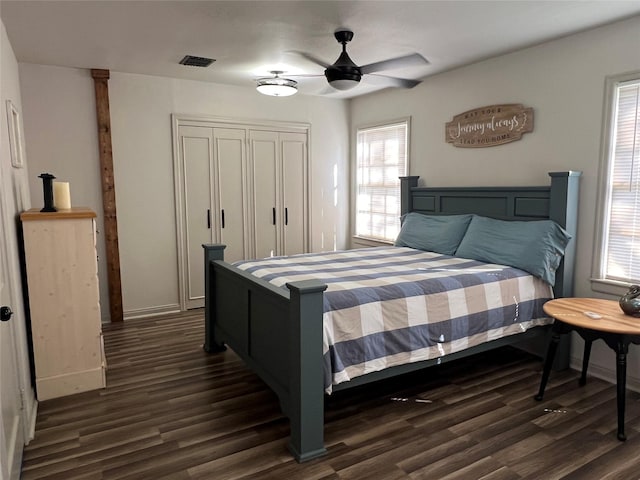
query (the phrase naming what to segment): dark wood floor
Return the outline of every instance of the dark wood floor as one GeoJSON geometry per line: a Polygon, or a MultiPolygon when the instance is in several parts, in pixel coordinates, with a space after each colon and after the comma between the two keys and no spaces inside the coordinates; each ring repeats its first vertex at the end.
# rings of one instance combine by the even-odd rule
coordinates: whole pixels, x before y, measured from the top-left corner
{"type": "Polygon", "coordinates": [[[208,356],[202,351],[203,323],[201,311],[184,315],[131,321],[105,328],[105,346],[109,365],[106,389],[40,403],[35,438],[24,452],[22,479],[289,479],[381,479],[478,480],[545,479],[590,480],[640,478],[640,394],[627,393],[627,443],[616,440],[615,386],[590,377],[587,387],[578,388],[576,371],[553,373],[543,402],[534,402],[541,371],[540,361],[508,349],[353,391],[330,396],[326,408],[326,457],[299,466],[286,451],[288,422],[280,413],[276,397],[230,352],[208,356]]]}

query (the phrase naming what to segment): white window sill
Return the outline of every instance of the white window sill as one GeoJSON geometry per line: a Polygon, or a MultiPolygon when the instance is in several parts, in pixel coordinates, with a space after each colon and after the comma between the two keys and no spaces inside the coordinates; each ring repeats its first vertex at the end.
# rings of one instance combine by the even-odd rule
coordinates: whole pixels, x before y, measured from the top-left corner
{"type": "Polygon", "coordinates": [[[378,240],[362,237],[354,236],[352,238],[352,248],[361,248],[383,246],[392,246],[394,242],[390,241],[378,240]]]}
{"type": "Polygon", "coordinates": [[[629,283],[605,279],[591,278],[591,287],[592,291],[606,294],[614,296],[619,297],[623,295],[628,291],[631,284],[629,283]]]}

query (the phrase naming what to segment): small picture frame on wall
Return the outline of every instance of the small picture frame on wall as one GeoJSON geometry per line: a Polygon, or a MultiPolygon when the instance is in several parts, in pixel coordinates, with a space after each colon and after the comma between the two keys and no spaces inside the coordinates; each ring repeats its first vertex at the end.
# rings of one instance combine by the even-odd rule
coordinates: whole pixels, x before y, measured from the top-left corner
{"type": "Polygon", "coordinates": [[[8,99],[6,103],[8,129],[9,131],[9,140],[12,166],[15,168],[23,168],[24,164],[22,137],[20,118],[20,114],[14,104],[8,99]]]}

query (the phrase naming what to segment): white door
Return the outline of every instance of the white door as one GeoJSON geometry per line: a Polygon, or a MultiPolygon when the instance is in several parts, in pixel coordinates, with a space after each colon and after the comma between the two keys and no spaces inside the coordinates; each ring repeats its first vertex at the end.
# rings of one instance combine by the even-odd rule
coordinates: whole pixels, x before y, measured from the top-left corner
{"type": "Polygon", "coordinates": [[[307,205],[307,135],[300,133],[280,133],[280,138],[282,181],[282,202],[284,219],[283,226],[282,254],[287,255],[307,252],[307,223],[306,219],[307,205]]]}
{"type": "Polygon", "coordinates": [[[216,177],[212,183],[213,189],[217,191],[215,197],[218,202],[218,206],[215,218],[217,228],[215,230],[219,234],[218,241],[226,245],[224,256],[225,261],[232,262],[249,258],[249,247],[245,233],[247,219],[245,215],[246,207],[245,203],[246,177],[246,133],[244,129],[214,128],[216,177]]]}
{"type": "Polygon", "coordinates": [[[185,229],[183,236],[185,247],[185,261],[186,271],[184,275],[186,279],[186,308],[195,308],[203,306],[204,302],[203,244],[214,242],[214,237],[211,228],[213,201],[210,185],[213,174],[213,132],[212,128],[189,127],[185,126],[180,128],[179,134],[182,160],[182,172],[185,184],[183,201],[185,229]]]}
{"type": "Polygon", "coordinates": [[[204,306],[204,280],[202,243],[223,243],[227,245],[224,254],[225,260],[229,262],[249,258],[248,246],[246,243],[244,206],[246,155],[245,151],[246,135],[244,129],[215,128],[206,126],[180,126],[178,130],[179,152],[179,174],[182,179],[181,191],[182,213],[184,229],[181,233],[183,249],[182,256],[182,276],[184,283],[184,302],[187,309],[204,306]]]}
{"type": "Polygon", "coordinates": [[[306,133],[298,133],[254,130],[250,132],[251,155],[253,174],[254,229],[256,256],[260,258],[276,255],[289,255],[307,252],[307,234],[307,137],[306,133]]]}
{"type": "Polygon", "coordinates": [[[265,258],[279,254],[278,243],[279,239],[277,226],[280,222],[283,212],[279,211],[279,204],[276,193],[279,189],[278,150],[278,136],[277,132],[261,131],[250,131],[250,145],[253,175],[253,222],[255,245],[255,258],[265,258]]]}
{"type": "MultiPolygon", "coordinates": [[[[14,322],[9,316],[7,308],[12,308],[12,303],[8,279],[7,247],[5,237],[0,233],[0,306],[5,308],[1,318],[5,320],[0,322],[0,432],[0,479],[19,479],[20,469],[24,440],[23,422],[15,343],[14,328],[14,322]]],[[[5,233],[7,230],[6,217],[3,213],[4,204],[3,193],[0,193],[0,227],[5,233]]]]}

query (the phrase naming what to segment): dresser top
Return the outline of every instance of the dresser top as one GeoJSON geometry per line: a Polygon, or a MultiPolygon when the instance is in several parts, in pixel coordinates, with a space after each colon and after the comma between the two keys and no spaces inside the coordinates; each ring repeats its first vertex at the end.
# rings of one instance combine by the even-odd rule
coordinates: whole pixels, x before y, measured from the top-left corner
{"type": "Polygon", "coordinates": [[[42,212],[37,208],[33,208],[23,212],[20,216],[21,221],[46,220],[75,219],[90,218],[94,218],[97,216],[95,212],[86,207],[72,207],[74,208],[61,210],[54,212],[42,212]]]}

